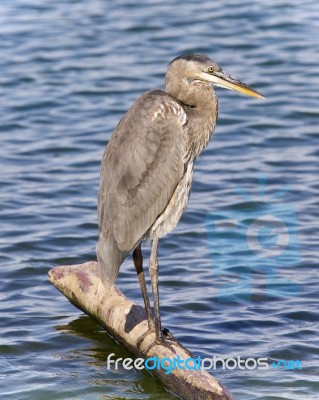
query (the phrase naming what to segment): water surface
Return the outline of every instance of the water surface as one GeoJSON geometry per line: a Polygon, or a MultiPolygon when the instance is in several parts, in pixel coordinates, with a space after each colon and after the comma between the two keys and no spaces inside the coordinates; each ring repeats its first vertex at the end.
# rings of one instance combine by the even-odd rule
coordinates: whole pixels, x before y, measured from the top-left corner
{"type": "MultiPolygon", "coordinates": [[[[215,136],[197,163],[192,194],[188,208],[177,229],[160,242],[160,286],[163,323],[195,354],[204,357],[222,356],[267,357],[271,360],[302,360],[302,370],[212,370],[238,400],[293,400],[318,398],[318,274],[317,270],[318,226],[318,83],[318,6],[316,1],[222,1],[135,1],[69,0],[49,2],[38,0],[11,0],[0,3],[0,94],[1,98],[0,153],[0,297],[0,397],[7,399],[174,399],[145,371],[106,370],[105,361],[108,354],[114,352],[117,357],[130,357],[129,353],[109,338],[98,324],[75,308],[47,282],[47,271],[55,265],[81,263],[95,258],[95,244],[98,236],[96,206],[100,162],[104,148],[119,119],[137,97],[150,88],[162,87],[166,63],[185,50],[208,53],[228,72],[259,90],[268,98],[263,102],[219,89],[220,113],[215,136]],[[277,218],[284,225],[248,227],[265,215],[277,218]],[[225,220],[237,220],[231,231],[224,225],[225,220]],[[285,249],[275,255],[270,251],[278,249],[278,242],[285,249]]],[[[128,260],[121,269],[118,285],[135,302],[142,302],[132,262],[128,260]]]]}

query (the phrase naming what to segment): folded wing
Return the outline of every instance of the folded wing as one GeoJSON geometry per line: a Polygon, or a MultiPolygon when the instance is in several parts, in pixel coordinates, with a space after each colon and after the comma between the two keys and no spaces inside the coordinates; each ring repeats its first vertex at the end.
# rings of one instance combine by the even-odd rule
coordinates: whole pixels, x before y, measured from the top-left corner
{"type": "Polygon", "coordinates": [[[111,286],[116,279],[120,265],[130,252],[134,249],[147,233],[158,217],[165,209],[176,187],[184,173],[184,165],[183,161],[184,151],[184,131],[187,120],[186,114],[181,106],[169,96],[161,91],[151,91],[139,98],[119,123],[104,153],[101,166],[100,187],[98,202],[98,217],[100,232],[100,236],[97,248],[98,259],[101,267],[103,281],[106,286],[111,286]]]}

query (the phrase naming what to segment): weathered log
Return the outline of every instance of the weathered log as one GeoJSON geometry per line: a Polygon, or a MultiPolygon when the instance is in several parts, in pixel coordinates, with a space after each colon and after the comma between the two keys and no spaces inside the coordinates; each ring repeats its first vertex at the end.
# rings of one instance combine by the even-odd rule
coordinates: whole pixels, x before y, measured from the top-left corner
{"type": "MultiPolygon", "coordinates": [[[[154,334],[150,333],[141,344],[140,348],[137,348],[137,340],[148,328],[147,321],[144,308],[135,304],[128,299],[114,286],[107,291],[101,282],[98,262],[88,262],[80,265],[54,267],[49,272],[49,281],[66,296],[71,303],[98,321],[114,339],[120,343],[136,357],[145,359],[156,356],[156,360],[162,360],[166,367],[149,371],[161,381],[167,390],[186,400],[232,400],[231,396],[218,380],[202,369],[193,370],[177,368],[168,373],[170,363],[179,356],[181,360],[186,360],[194,356],[176,340],[170,341],[175,353],[170,348],[160,345],[153,346],[146,352],[147,348],[154,340],[154,334]],[[171,360],[164,361],[165,357],[171,360]]],[[[194,366],[194,362],[189,362],[188,366],[194,366]]]]}

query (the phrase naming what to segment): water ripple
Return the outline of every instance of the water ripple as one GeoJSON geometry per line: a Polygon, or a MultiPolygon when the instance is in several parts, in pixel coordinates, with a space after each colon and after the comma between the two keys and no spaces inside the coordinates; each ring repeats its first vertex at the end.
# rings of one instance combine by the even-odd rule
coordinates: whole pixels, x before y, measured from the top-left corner
{"type": "MultiPolygon", "coordinates": [[[[0,93],[1,97],[0,196],[1,327],[0,348],[0,394],[6,398],[25,399],[105,398],[142,399],[174,399],[148,375],[139,371],[108,371],[104,365],[108,353],[128,358],[128,353],[106,336],[97,324],[65,301],[47,281],[47,270],[55,265],[82,262],[95,258],[95,247],[98,234],[96,208],[100,161],[105,145],[118,121],[138,95],[151,88],[162,87],[165,65],[180,52],[191,51],[207,52],[230,73],[260,90],[268,98],[261,103],[218,88],[220,108],[218,125],[212,141],[197,162],[191,199],[186,213],[174,233],[162,239],[160,246],[160,284],[163,321],[185,345],[203,357],[241,355],[245,357],[268,357],[271,361],[298,359],[304,362],[302,371],[227,371],[220,369],[213,371],[238,399],[253,400],[316,399],[317,374],[314,366],[317,361],[318,306],[317,302],[318,196],[318,115],[317,96],[318,76],[317,3],[313,0],[302,2],[281,0],[262,3],[253,0],[212,2],[153,0],[147,1],[58,0],[50,3],[39,0],[14,0],[1,3],[0,16],[0,93]],[[258,212],[283,218],[293,242],[282,258],[266,260],[252,256],[247,243],[254,237],[246,232],[247,227],[260,216],[258,212]],[[240,219],[235,234],[215,232],[216,224],[231,218],[240,219]]],[[[141,297],[131,259],[127,260],[121,269],[118,285],[129,297],[141,304],[141,297]]],[[[260,237],[266,251],[277,237],[270,232],[260,237]]],[[[149,256],[149,247],[145,246],[145,255],[149,256]]]]}

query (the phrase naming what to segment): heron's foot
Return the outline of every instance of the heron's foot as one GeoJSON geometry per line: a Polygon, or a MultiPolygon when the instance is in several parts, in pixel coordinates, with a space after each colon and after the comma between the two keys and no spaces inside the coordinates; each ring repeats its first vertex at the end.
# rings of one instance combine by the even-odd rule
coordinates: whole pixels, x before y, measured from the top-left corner
{"type": "Polygon", "coordinates": [[[150,328],[141,335],[137,340],[137,347],[139,350],[142,343],[147,336],[152,333],[155,333],[155,327],[152,327],[150,328]]]}
{"type": "MultiPolygon", "coordinates": [[[[193,356],[190,351],[181,344],[171,333],[167,328],[163,328],[162,331],[163,336],[165,337],[165,341],[170,341],[175,343],[176,344],[180,347],[184,349],[184,351],[188,354],[190,358],[193,358],[193,356]]],[[[174,350],[173,351],[176,353],[174,350]]]]}
{"type": "MultiPolygon", "coordinates": [[[[176,354],[176,352],[174,348],[169,342],[176,342],[173,336],[168,329],[164,328],[163,330],[158,333],[155,330],[156,335],[156,337],[154,341],[147,346],[143,351],[147,354],[151,348],[157,345],[165,346],[165,347],[169,348],[172,352],[176,354]]],[[[148,331],[145,333],[149,333],[148,331]]]]}

